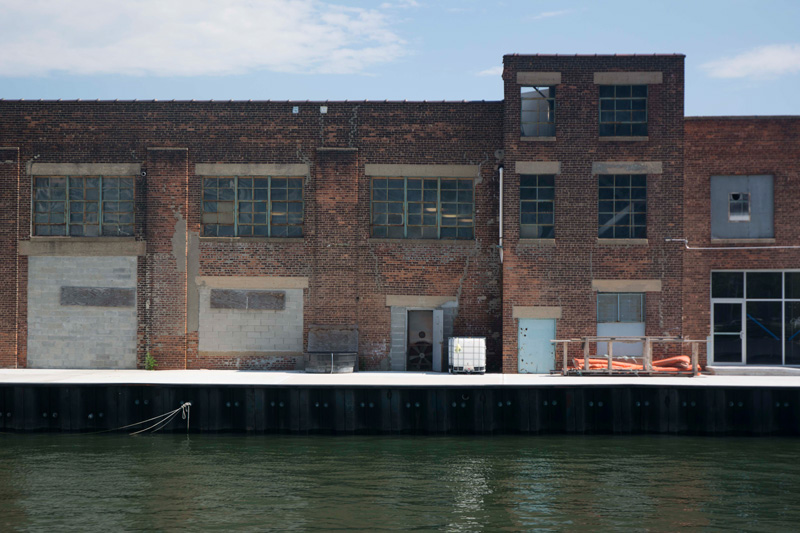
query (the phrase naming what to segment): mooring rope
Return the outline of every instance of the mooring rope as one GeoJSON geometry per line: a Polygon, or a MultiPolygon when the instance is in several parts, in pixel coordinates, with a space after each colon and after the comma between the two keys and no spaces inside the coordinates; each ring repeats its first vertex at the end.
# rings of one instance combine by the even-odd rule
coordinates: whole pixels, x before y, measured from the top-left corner
{"type": "Polygon", "coordinates": [[[179,412],[182,414],[182,419],[187,420],[187,433],[189,429],[189,416],[191,404],[190,402],[186,402],[178,408],[172,411],[156,417],[134,424],[117,428],[116,430],[123,429],[142,424],[158,419],[161,419],[151,426],[147,428],[129,434],[132,436],[152,430],[151,433],[154,433],[164,428],[176,417],[179,412]]]}

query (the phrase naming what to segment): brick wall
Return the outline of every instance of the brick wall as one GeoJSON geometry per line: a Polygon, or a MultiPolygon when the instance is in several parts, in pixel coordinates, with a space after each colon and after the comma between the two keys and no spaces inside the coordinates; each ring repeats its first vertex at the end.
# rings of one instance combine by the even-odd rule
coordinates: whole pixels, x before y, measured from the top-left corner
{"type": "Polygon", "coordinates": [[[711,333],[710,320],[710,274],[712,270],[735,269],[756,269],[775,270],[800,268],[800,249],[770,249],[769,246],[800,246],[800,227],[797,223],[797,214],[800,203],[800,167],[800,117],[691,117],[686,119],[685,234],[691,247],[749,247],[741,250],[686,250],[684,263],[683,320],[684,333],[687,337],[704,339],[711,333]],[[772,175],[774,180],[774,239],[763,242],[715,242],[711,241],[710,214],[710,177],[714,175],[756,175],[761,174],[772,175]]]}
{"type": "Polygon", "coordinates": [[[513,306],[561,306],[562,318],[557,321],[557,338],[564,339],[596,335],[596,293],[591,288],[591,279],[656,279],[662,281],[662,291],[646,293],[646,335],[681,335],[682,255],[663,239],[683,234],[683,56],[515,56],[504,57],[505,106],[503,130],[505,153],[504,201],[503,330],[503,372],[517,372],[517,320],[512,318],[513,306]],[[608,161],[654,161],[663,163],[663,174],[647,175],[647,244],[602,243],[598,241],[598,177],[592,173],[592,163],[608,161]],[[662,72],[664,83],[648,85],[648,139],[644,141],[610,141],[599,138],[598,125],[599,90],[594,81],[594,72],[662,72]],[[519,239],[519,176],[515,171],[516,162],[560,162],[561,172],[555,179],[555,241],[547,243],[519,239]],[[523,85],[517,83],[517,72],[561,72],[561,82],[556,89],[556,139],[551,141],[520,140],[520,90],[523,85]]]}
{"type": "MultiPolygon", "coordinates": [[[[499,370],[500,314],[500,270],[495,247],[497,230],[496,152],[501,146],[501,102],[430,103],[264,102],[208,103],[168,102],[0,102],[0,146],[20,146],[19,160],[47,163],[86,162],[140,162],[148,175],[137,180],[137,240],[147,240],[147,254],[138,259],[138,364],[142,367],[147,350],[158,360],[159,368],[272,367],[258,356],[233,359],[203,356],[198,349],[197,302],[200,294],[192,281],[195,276],[280,276],[309,278],[309,289],[303,290],[304,338],[309,324],[345,321],[359,324],[361,365],[369,369],[386,368],[391,344],[391,318],[385,295],[458,295],[461,302],[453,327],[455,334],[489,336],[491,364],[499,370]],[[481,167],[475,187],[476,240],[468,242],[381,241],[370,239],[370,179],[364,175],[364,164],[406,164],[473,165],[481,167]],[[201,236],[202,178],[194,172],[197,163],[235,163],[306,164],[304,239],[205,238],[201,236]],[[327,105],[328,113],[320,114],[320,105],[327,105]]],[[[10,366],[17,355],[25,366],[27,258],[21,255],[17,261],[20,281],[19,328],[14,327],[8,310],[1,313],[0,332],[19,332],[19,349],[3,344],[1,365],[10,366]]],[[[30,176],[23,174],[20,190],[20,241],[30,240],[30,176]]],[[[12,166],[11,174],[0,174],[0,179],[17,180],[12,166]]],[[[2,264],[13,265],[15,261],[4,255],[2,264]]]]}

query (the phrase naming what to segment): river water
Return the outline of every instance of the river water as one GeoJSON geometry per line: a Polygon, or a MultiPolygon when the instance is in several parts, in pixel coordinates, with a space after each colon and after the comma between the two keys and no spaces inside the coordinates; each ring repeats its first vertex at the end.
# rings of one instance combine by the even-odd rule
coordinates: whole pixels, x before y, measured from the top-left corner
{"type": "Polygon", "coordinates": [[[408,437],[330,437],[191,435],[0,435],[0,529],[36,531],[287,530],[366,530],[404,529],[458,531],[577,530],[593,531],[615,529],[670,531],[677,529],[795,531],[800,527],[800,440],[640,436],[408,437]]]}

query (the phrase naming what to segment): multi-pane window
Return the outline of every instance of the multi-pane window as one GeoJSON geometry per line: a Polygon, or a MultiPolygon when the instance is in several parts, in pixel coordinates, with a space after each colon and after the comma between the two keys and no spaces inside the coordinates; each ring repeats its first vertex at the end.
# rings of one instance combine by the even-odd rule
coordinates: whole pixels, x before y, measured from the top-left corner
{"type": "Polygon", "coordinates": [[[546,86],[542,87],[521,87],[521,135],[527,137],[555,137],[555,111],[556,107],[554,86],[546,86]]]}
{"type": "Polygon", "coordinates": [[[529,238],[551,239],[555,237],[554,230],[554,185],[555,175],[520,175],[520,238],[529,238]]]}
{"type": "Polygon", "coordinates": [[[473,183],[472,179],[446,178],[377,178],[372,180],[371,215],[371,236],[379,238],[411,238],[470,239],[474,238],[473,200],[473,183]]]}
{"type": "Polygon", "coordinates": [[[598,234],[599,238],[619,239],[624,238],[646,238],[646,175],[600,175],[599,183],[598,221],[599,225],[598,234]]]}
{"type": "Polygon", "coordinates": [[[303,224],[303,178],[271,177],[234,177],[204,178],[203,183],[203,236],[209,236],[301,237],[303,224]]]}
{"type": "Polygon", "coordinates": [[[83,176],[60,176],[58,177],[36,177],[34,181],[33,215],[34,235],[42,236],[134,236],[134,181],[133,177],[83,176]]]}
{"type": "Polygon", "coordinates": [[[647,85],[606,85],[599,87],[600,96],[599,121],[599,136],[644,136],[648,135],[647,126],[647,85]]]}
{"type": "Polygon", "coordinates": [[[639,323],[644,322],[644,293],[598,293],[597,308],[597,323],[639,323]]]}

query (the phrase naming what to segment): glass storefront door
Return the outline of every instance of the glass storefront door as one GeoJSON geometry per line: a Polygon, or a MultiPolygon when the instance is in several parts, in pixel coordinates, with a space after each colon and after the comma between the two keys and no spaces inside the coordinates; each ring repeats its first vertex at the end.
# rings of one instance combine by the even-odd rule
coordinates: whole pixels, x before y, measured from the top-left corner
{"type": "Polygon", "coordinates": [[[713,362],[721,364],[785,365],[800,365],[800,272],[712,272],[711,295],[713,350],[713,362]]]}

